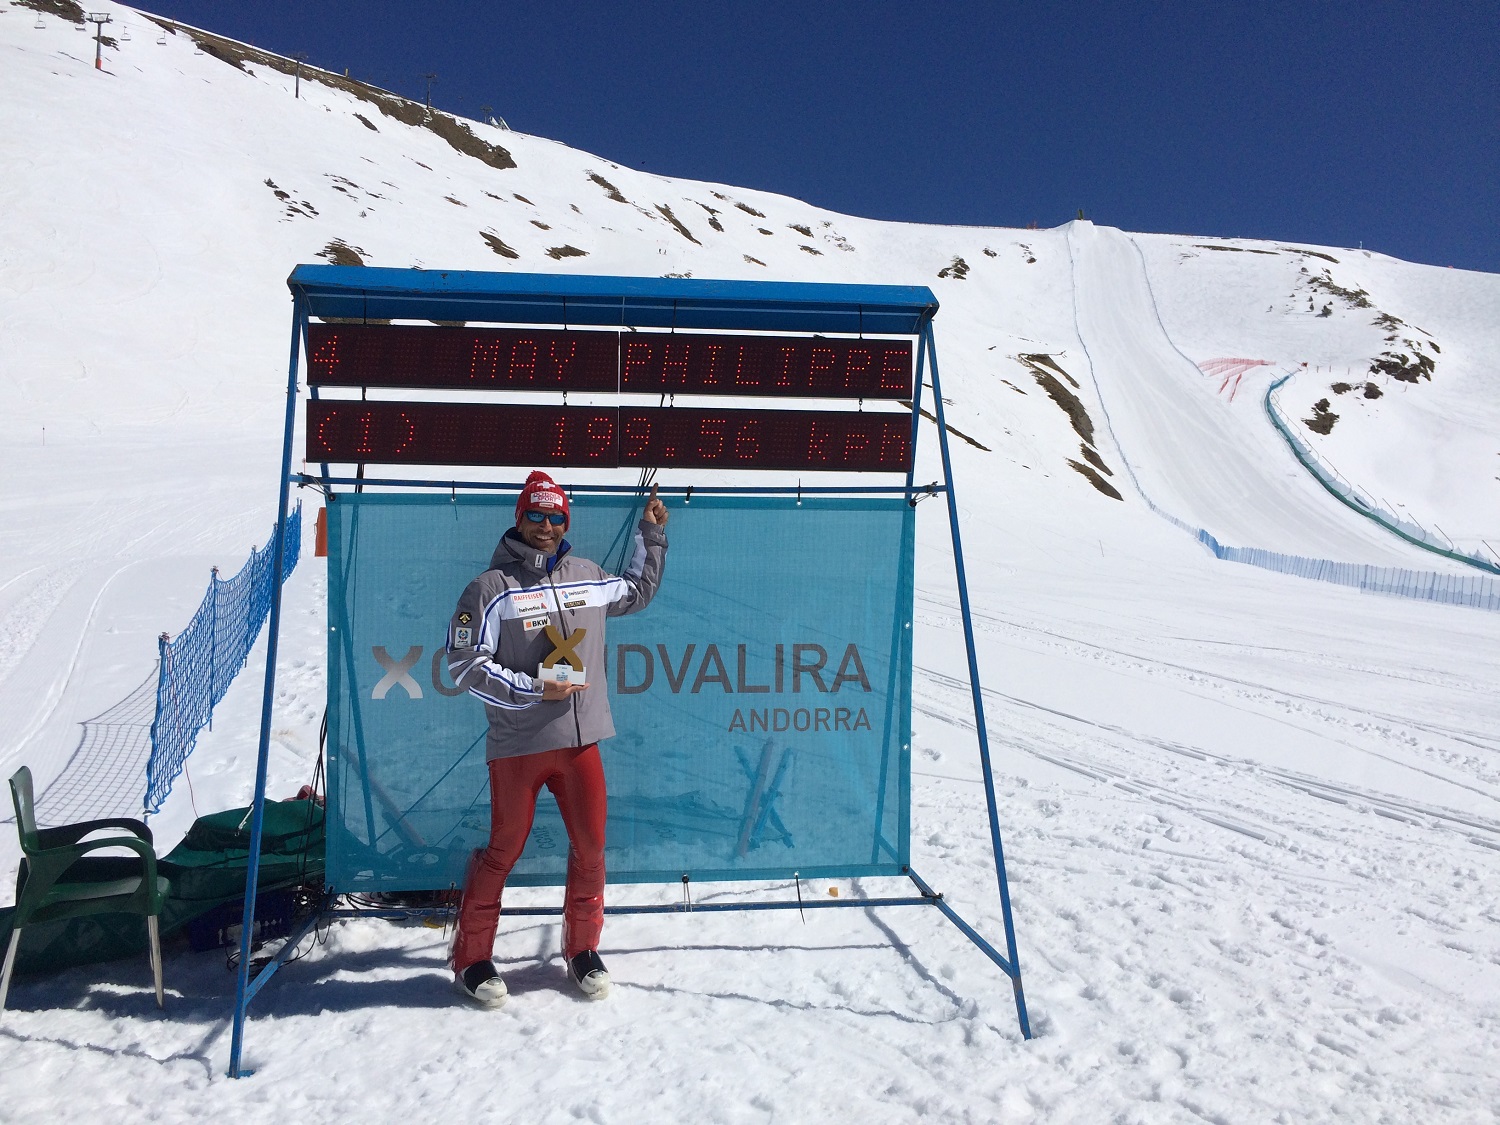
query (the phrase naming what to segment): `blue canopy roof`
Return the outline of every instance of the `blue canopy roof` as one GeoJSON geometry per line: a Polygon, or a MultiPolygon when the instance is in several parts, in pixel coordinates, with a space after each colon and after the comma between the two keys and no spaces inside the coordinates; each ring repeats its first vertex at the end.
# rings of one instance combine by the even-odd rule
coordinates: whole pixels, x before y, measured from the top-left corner
{"type": "Polygon", "coordinates": [[[405,269],[324,265],[298,265],[288,279],[289,289],[306,300],[309,315],[320,317],[699,329],[721,331],[818,332],[916,335],[939,308],[934,294],[925,286],[865,285],[405,269]]]}

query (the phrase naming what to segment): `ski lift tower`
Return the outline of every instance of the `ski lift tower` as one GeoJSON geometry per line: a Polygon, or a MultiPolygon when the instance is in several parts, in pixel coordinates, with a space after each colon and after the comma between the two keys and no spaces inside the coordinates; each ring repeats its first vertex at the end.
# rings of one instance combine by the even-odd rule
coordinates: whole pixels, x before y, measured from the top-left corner
{"type": "Polygon", "coordinates": [[[95,37],[96,47],[96,56],[95,65],[97,70],[102,70],[102,27],[107,24],[112,23],[112,18],[108,13],[89,12],[86,17],[86,21],[96,25],[96,33],[95,37]]]}

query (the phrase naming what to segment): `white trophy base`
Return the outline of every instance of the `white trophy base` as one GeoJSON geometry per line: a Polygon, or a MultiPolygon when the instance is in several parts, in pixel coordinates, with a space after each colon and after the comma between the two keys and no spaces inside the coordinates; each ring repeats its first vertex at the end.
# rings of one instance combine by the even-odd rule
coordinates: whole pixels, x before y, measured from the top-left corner
{"type": "Polygon", "coordinates": [[[584,669],[575,669],[570,665],[560,662],[550,667],[540,667],[537,679],[542,683],[551,682],[566,684],[583,684],[587,682],[584,669]]]}

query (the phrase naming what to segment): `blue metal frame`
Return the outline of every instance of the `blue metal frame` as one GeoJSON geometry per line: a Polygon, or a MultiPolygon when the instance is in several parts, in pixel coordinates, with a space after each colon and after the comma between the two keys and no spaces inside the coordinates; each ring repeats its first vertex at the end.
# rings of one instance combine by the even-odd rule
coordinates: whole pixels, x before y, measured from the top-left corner
{"type": "MultiPolygon", "coordinates": [[[[650,914],[732,912],[764,910],[803,910],[875,906],[930,905],[942,896],[924,891],[921,896],[895,896],[868,898],[788,900],[783,901],[688,903],[604,906],[604,914],[612,916],[650,914]]],[[[452,915],[451,908],[440,907],[407,909],[395,908],[335,908],[325,912],[329,917],[372,917],[401,918],[452,915]]],[[[560,917],[564,911],[563,907],[505,907],[505,917],[560,917]]]]}
{"type": "Polygon", "coordinates": [[[1008,966],[940,900],[939,906],[970,938],[990,955],[1012,979],[1019,1022],[1025,1039],[1031,1038],[1021,979],[1001,836],[977,659],[971,610],[963,554],[940,380],[931,322],[923,326],[922,340],[929,357],[935,405],[936,425],[939,433],[944,479],[947,483],[947,502],[971,683],[971,689],[995,863],[1007,944],[1008,966]]]}
{"type": "MultiPolygon", "coordinates": [[[[946,486],[934,483],[930,486],[895,485],[877,486],[690,486],[659,485],[658,492],[664,495],[745,495],[827,495],[880,494],[899,495],[930,491],[935,494],[946,490],[946,486]]],[[[313,476],[309,474],[295,474],[292,481],[300,486],[328,487],[341,485],[348,486],[432,489],[438,487],[457,489],[517,492],[521,487],[521,482],[482,482],[313,476]]],[[[642,490],[636,485],[577,484],[568,486],[568,493],[638,493],[642,490]]]]}
{"type": "MultiPolygon", "coordinates": [[[[905,869],[920,895],[836,900],[613,906],[604,909],[612,915],[918,905],[935,906],[1011,979],[1020,1029],[1025,1039],[1032,1037],[1023,991],[997,808],[932,322],[939,305],[927,287],[840,285],[403,270],[302,265],[288,278],[294,304],[276,539],[275,573],[282,567],[290,486],[516,490],[516,483],[346,477],[291,472],[300,351],[310,316],[442,320],[734,330],[867,333],[917,336],[916,377],[912,403],[912,463],[903,486],[859,486],[662,488],[666,493],[834,494],[899,493],[915,504],[922,495],[946,494],[993,853],[1004,920],[1006,953],[998,952],[913,870],[905,869]],[[929,367],[943,471],[943,482],[921,487],[913,482],[925,369],[929,367]]],[[[248,1004],[320,918],[351,913],[331,908],[332,893],[252,981],[249,976],[281,609],[281,583],[273,587],[249,857],[228,1076],[249,1075],[240,1063],[248,1004]]],[[[355,915],[404,917],[438,910],[357,910],[355,915]]],[[[561,914],[560,908],[507,909],[507,915],[545,916],[561,914]]],[[[638,492],[633,486],[590,485],[577,492],[638,492]]]]}
{"type": "Polygon", "coordinates": [[[424,270],[300,264],[288,278],[289,287],[307,300],[309,316],[361,319],[459,320],[501,323],[735,331],[802,332],[916,336],[937,311],[938,301],[926,286],[865,285],[424,270]]]}
{"type": "Polygon", "coordinates": [[[273,583],[269,615],[266,662],[248,862],[229,1069],[230,1077],[241,1077],[240,1065],[244,1026],[249,1000],[271,974],[263,972],[252,987],[248,975],[253,939],[256,896],[264,818],[270,736],[283,585],[279,579],[283,568],[291,468],[292,443],[296,414],[299,353],[308,318],[306,301],[294,295],[294,301],[282,461],[279,482],[278,515],[272,573],[278,578],[273,583]]]}

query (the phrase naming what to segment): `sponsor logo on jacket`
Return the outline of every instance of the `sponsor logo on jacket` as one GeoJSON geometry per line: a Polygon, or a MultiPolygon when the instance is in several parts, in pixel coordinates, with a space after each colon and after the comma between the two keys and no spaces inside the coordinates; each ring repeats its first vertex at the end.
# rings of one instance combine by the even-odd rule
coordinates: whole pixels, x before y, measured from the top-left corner
{"type": "Polygon", "coordinates": [[[542,589],[518,591],[512,594],[509,599],[512,610],[518,616],[546,610],[547,606],[547,597],[542,589]]]}

